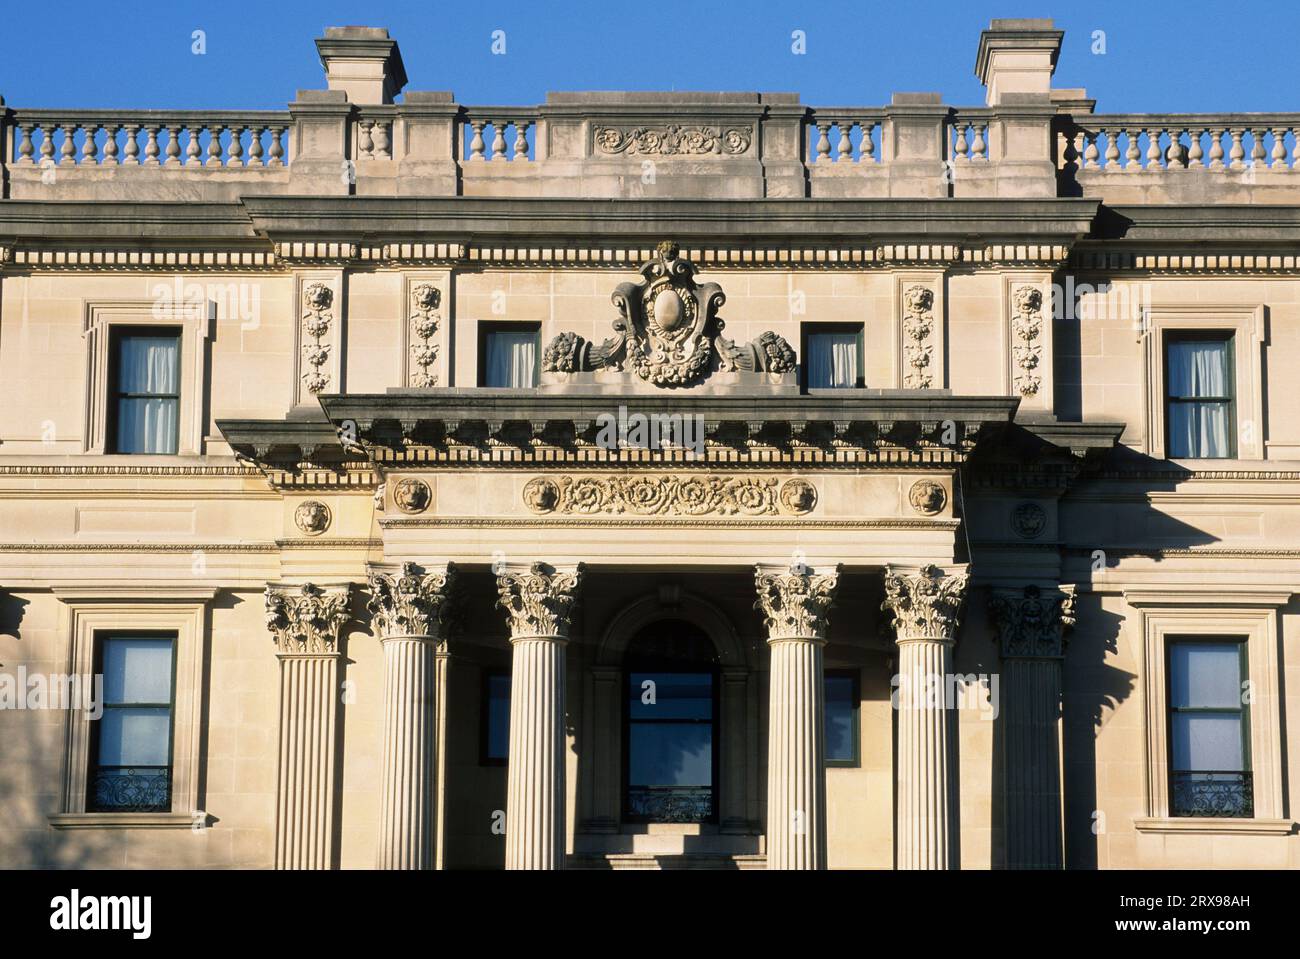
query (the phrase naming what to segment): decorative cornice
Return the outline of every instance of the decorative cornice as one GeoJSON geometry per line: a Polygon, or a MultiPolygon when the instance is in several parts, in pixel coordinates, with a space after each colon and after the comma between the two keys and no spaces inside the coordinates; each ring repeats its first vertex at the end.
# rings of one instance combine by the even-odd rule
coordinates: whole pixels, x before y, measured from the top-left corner
{"type": "Polygon", "coordinates": [[[1045,592],[1035,585],[1030,585],[1021,590],[991,589],[988,598],[990,617],[999,638],[1001,654],[1004,658],[1058,658],[1064,655],[1064,631],[1075,624],[1075,594],[1072,586],[1045,592]]]}
{"type": "Polygon", "coordinates": [[[567,639],[571,623],[570,618],[584,569],[582,563],[562,571],[539,562],[525,568],[504,565],[497,567],[498,606],[506,611],[512,640],[545,637],[567,639]]]}
{"type": "Polygon", "coordinates": [[[337,654],[341,631],[348,619],[352,585],[348,584],[338,587],[322,588],[309,582],[297,587],[268,585],[265,592],[267,627],[273,634],[279,654],[337,654]]]}
{"type": "Polygon", "coordinates": [[[833,572],[816,574],[808,567],[797,564],[786,567],[760,565],[755,567],[755,583],[757,598],[754,607],[762,614],[769,642],[787,639],[802,639],[825,640],[828,624],[827,615],[834,603],[841,567],[836,565],[833,572]]]}
{"type": "Polygon", "coordinates": [[[898,643],[920,639],[953,642],[955,638],[963,607],[968,580],[966,573],[949,573],[930,563],[913,573],[888,567],[884,579],[886,596],[881,610],[891,613],[898,643]]]}
{"type": "Polygon", "coordinates": [[[630,518],[586,517],[559,518],[497,517],[421,517],[383,518],[379,522],[382,529],[492,528],[497,529],[593,529],[674,528],[697,530],[704,529],[766,529],[823,530],[954,531],[960,528],[961,520],[907,518],[822,520],[793,517],[724,518],[696,517],[667,518],[654,516],[630,518]]]}
{"type": "Polygon", "coordinates": [[[368,581],[371,593],[367,608],[372,615],[372,627],[380,639],[416,636],[441,638],[447,617],[450,593],[455,577],[455,570],[451,564],[422,573],[414,563],[404,561],[398,571],[391,572],[380,566],[368,567],[368,581]]]}

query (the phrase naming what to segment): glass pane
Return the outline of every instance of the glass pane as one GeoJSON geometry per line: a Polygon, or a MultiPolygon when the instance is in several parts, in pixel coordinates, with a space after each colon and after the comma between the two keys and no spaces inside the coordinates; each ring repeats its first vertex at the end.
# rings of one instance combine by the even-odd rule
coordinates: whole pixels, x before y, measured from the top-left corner
{"type": "Polygon", "coordinates": [[[1169,458],[1225,458],[1231,455],[1232,426],[1229,417],[1229,404],[1225,401],[1169,403],[1169,458]]]}
{"type": "Polygon", "coordinates": [[[846,676],[825,676],[825,719],[826,761],[852,762],[857,758],[854,754],[854,713],[853,678],[846,676]]]}
{"type": "Polygon", "coordinates": [[[630,672],[628,676],[629,714],[632,719],[692,719],[707,720],[712,718],[713,708],[712,675],[708,673],[689,673],[630,672]]]}
{"type": "Polygon", "coordinates": [[[1230,395],[1228,365],[1228,340],[1171,340],[1168,344],[1168,395],[1178,397],[1200,397],[1205,396],[1224,397],[1230,395]]]}
{"type": "Polygon", "coordinates": [[[487,681],[487,732],[486,755],[489,759],[508,759],[510,698],[510,676],[506,674],[490,674],[487,681]]]}
{"type": "Polygon", "coordinates": [[[169,760],[170,710],[166,708],[127,707],[106,709],[100,721],[98,766],[166,766],[169,760]]]}
{"type": "Polygon", "coordinates": [[[1241,667],[1241,646],[1237,643],[1183,643],[1172,644],[1170,654],[1170,685],[1171,707],[1225,707],[1236,708],[1242,706],[1241,667]]]}
{"type": "Polygon", "coordinates": [[[860,366],[858,357],[860,336],[856,331],[811,333],[807,338],[808,358],[807,384],[809,388],[851,388],[857,386],[860,366]]]}
{"type": "Polygon", "coordinates": [[[1242,743],[1242,722],[1240,714],[1202,713],[1176,713],[1171,716],[1172,732],[1172,769],[1177,770],[1203,770],[1236,771],[1244,769],[1242,743]]]}
{"type": "Polygon", "coordinates": [[[172,699],[172,663],[173,639],[152,637],[128,638],[105,638],[103,645],[104,698],[106,703],[170,703],[172,699]]]}
{"type": "Polygon", "coordinates": [[[712,785],[712,726],[708,724],[688,723],[632,723],[629,732],[629,783],[634,786],[653,785],[712,785]]]}
{"type": "Polygon", "coordinates": [[[508,388],[530,388],[536,386],[537,380],[539,333],[532,331],[499,331],[487,333],[485,355],[485,383],[487,387],[508,388]]]}
{"type": "Polygon", "coordinates": [[[140,454],[176,454],[178,447],[178,399],[122,398],[118,400],[117,419],[116,452],[140,454]]]}

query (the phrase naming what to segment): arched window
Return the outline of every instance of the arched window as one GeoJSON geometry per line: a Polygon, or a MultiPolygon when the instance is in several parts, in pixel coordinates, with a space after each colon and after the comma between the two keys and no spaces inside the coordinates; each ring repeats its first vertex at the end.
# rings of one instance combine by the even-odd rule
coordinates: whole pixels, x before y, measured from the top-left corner
{"type": "Polygon", "coordinates": [[[716,822],[718,806],[716,787],[718,767],[718,675],[716,651],[707,635],[693,624],[679,620],[662,620],[646,626],[631,642],[626,653],[624,677],[624,725],[623,816],[627,822],[652,823],[716,822]]]}

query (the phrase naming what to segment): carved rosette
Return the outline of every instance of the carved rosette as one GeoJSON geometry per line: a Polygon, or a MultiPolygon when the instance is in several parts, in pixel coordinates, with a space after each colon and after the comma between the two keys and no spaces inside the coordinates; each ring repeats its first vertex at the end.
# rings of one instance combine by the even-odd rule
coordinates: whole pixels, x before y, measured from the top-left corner
{"type": "Polygon", "coordinates": [[[949,574],[932,564],[921,567],[916,573],[887,570],[884,580],[886,597],[881,610],[891,613],[898,641],[924,639],[953,642],[960,622],[968,580],[965,574],[949,574]]]}
{"type": "Polygon", "coordinates": [[[840,566],[834,567],[834,572],[817,574],[807,567],[796,565],[786,568],[758,565],[755,570],[756,601],[755,608],[762,614],[769,641],[792,638],[826,640],[827,615],[833,604],[839,580],[840,566]]]}
{"type": "Polygon", "coordinates": [[[441,298],[441,291],[433,283],[421,282],[411,289],[410,325],[412,362],[409,378],[410,386],[424,388],[436,386],[437,376],[434,368],[439,352],[439,345],[432,340],[441,325],[441,317],[438,311],[441,298]]]}
{"type": "Polygon", "coordinates": [[[1064,655],[1064,632],[1075,624],[1075,595],[1072,587],[1060,590],[1043,591],[1033,584],[1021,590],[996,590],[990,593],[988,600],[990,617],[999,638],[1001,655],[1006,658],[1058,658],[1064,655]]]}
{"type": "Polygon", "coordinates": [[[1041,379],[1037,371],[1042,355],[1042,290],[1034,286],[1020,286],[1013,291],[1012,333],[1013,380],[1016,391],[1022,396],[1032,396],[1038,394],[1041,379]]]}
{"type": "Polygon", "coordinates": [[[267,629],[273,634],[279,654],[337,653],[341,630],[348,619],[351,590],[351,584],[326,589],[307,582],[299,587],[267,586],[265,596],[267,629]]]}
{"type": "Polygon", "coordinates": [[[607,155],[697,156],[704,155],[741,155],[748,150],[752,142],[753,130],[749,125],[730,127],[668,125],[654,127],[621,128],[609,126],[597,126],[593,132],[593,142],[596,150],[607,155]]]}
{"type": "Polygon", "coordinates": [[[947,501],[947,494],[942,485],[932,480],[919,480],[913,484],[909,491],[909,502],[913,509],[925,515],[936,515],[944,509],[947,501]]]}
{"type": "Polygon", "coordinates": [[[396,573],[391,573],[377,567],[371,567],[368,578],[371,594],[367,606],[375,633],[381,639],[410,636],[424,636],[441,637],[447,617],[450,593],[455,575],[452,565],[421,573],[414,563],[404,562],[396,573]]]}
{"type": "Polygon", "coordinates": [[[326,504],[316,500],[306,500],[297,506],[294,513],[295,525],[305,534],[309,536],[318,536],[327,530],[331,521],[331,512],[326,504]]]}
{"type": "Polygon", "coordinates": [[[334,295],[329,286],[322,282],[312,282],[303,289],[302,329],[304,334],[302,347],[306,368],[301,377],[311,393],[316,394],[323,392],[329,385],[330,377],[327,368],[330,356],[330,344],[326,342],[333,322],[332,304],[334,295]]]}
{"type": "Polygon", "coordinates": [[[932,345],[929,341],[934,328],[933,308],[934,292],[925,286],[913,285],[904,292],[904,316],[902,322],[904,345],[904,388],[923,389],[932,387],[933,379],[929,370],[932,353],[932,345]]]}
{"type": "Polygon", "coordinates": [[[422,480],[408,477],[400,480],[394,485],[392,493],[392,500],[402,512],[412,514],[421,512],[428,508],[432,500],[432,492],[429,486],[422,480]]]}
{"type": "Polygon", "coordinates": [[[497,605],[506,611],[512,639],[543,637],[567,639],[570,627],[570,618],[583,572],[583,565],[579,564],[568,571],[557,570],[542,563],[534,563],[526,569],[501,568],[496,578],[499,596],[497,605]]]}
{"type": "Polygon", "coordinates": [[[534,513],[556,513],[587,515],[671,515],[774,516],[785,512],[801,515],[811,511],[816,501],[816,489],[806,480],[788,480],[783,488],[778,477],[710,475],[693,476],[636,474],[625,476],[561,476],[556,478],[536,477],[525,484],[522,494],[523,503],[534,513]]]}

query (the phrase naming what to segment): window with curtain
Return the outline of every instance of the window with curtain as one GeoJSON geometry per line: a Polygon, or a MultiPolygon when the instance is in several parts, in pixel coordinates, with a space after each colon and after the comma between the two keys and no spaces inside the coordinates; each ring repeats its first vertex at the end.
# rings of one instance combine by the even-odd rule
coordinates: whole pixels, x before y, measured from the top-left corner
{"type": "Polygon", "coordinates": [[[481,762],[485,765],[503,765],[508,759],[511,681],[509,672],[502,670],[492,670],[484,672],[481,727],[482,731],[481,762]]]}
{"type": "Polygon", "coordinates": [[[485,325],[481,326],[480,363],[480,386],[499,388],[533,388],[538,382],[540,351],[540,327],[536,324],[485,325]]]}
{"type": "Polygon", "coordinates": [[[1248,713],[1242,682],[1246,672],[1245,640],[1187,639],[1169,643],[1169,722],[1170,812],[1173,816],[1204,817],[1253,817],[1253,785],[1250,771],[1248,713]]]}
{"type": "Polygon", "coordinates": [[[135,454],[176,454],[179,440],[180,334],[173,330],[127,330],[116,331],[111,355],[113,391],[110,412],[113,418],[113,452],[135,454]]]}
{"type": "Polygon", "coordinates": [[[1170,458],[1227,458],[1235,455],[1235,422],[1232,340],[1231,334],[1172,334],[1166,342],[1166,377],[1168,454],[1170,458]]]}
{"type": "Polygon", "coordinates": [[[858,708],[859,704],[857,674],[853,672],[828,672],[824,676],[825,702],[825,761],[828,766],[859,766],[858,708]]]}
{"type": "Polygon", "coordinates": [[[805,369],[805,386],[810,389],[829,388],[850,388],[863,386],[862,342],[862,327],[821,327],[811,326],[805,330],[804,345],[805,369]]]}
{"type": "Polygon", "coordinates": [[[97,671],[103,678],[103,715],[93,723],[87,810],[102,812],[152,812],[171,810],[172,714],[174,699],[174,660],[176,634],[107,635],[99,641],[97,671]]]}

